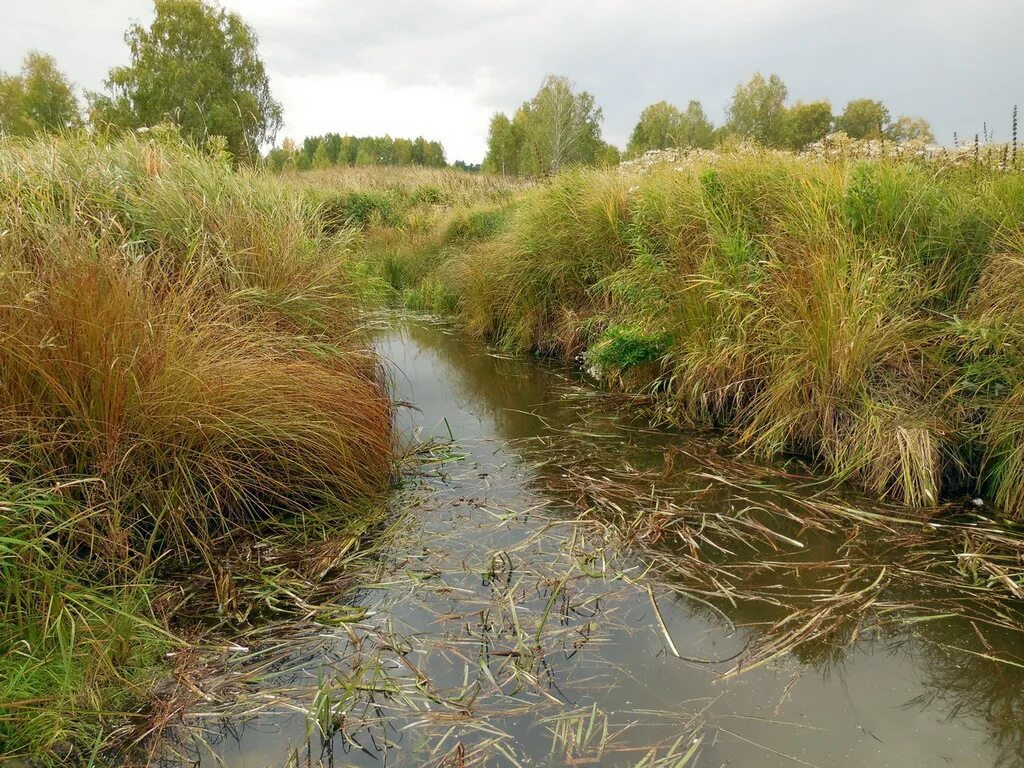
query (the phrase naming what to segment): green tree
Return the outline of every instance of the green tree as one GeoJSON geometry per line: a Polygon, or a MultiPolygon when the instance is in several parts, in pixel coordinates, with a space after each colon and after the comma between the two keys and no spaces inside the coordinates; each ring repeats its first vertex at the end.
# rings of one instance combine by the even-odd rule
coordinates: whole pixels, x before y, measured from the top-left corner
{"type": "Polygon", "coordinates": [[[304,157],[305,163],[311,168],[313,158],[321,142],[321,137],[317,136],[303,138],[301,151],[304,157]]]}
{"type": "Polygon", "coordinates": [[[445,167],[447,163],[443,147],[440,142],[434,141],[428,142],[424,159],[424,164],[431,167],[445,167]]]}
{"type": "Polygon", "coordinates": [[[514,129],[512,121],[504,113],[498,112],[493,115],[489,126],[487,144],[487,151],[483,164],[484,170],[491,173],[514,174],[519,173],[518,161],[521,150],[521,138],[514,129]]]}
{"type": "Polygon", "coordinates": [[[914,140],[919,140],[930,144],[935,142],[935,137],[927,120],[922,117],[913,117],[902,115],[888,127],[887,136],[898,143],[914,140]]]}
{"type": "Polygon", "coordinates": [[[393,164],[401,166],[412,165],[412,152],[413,142],[408,139],[394,139],[392,159],[393,164]]]}
{"type": "Polygon", "coordinates": [[[346,135],[342,137],[339,153],[338,163],[351,166],[355,164],[358,151],[358,140],[352,136],[346,135]]]}
{"type": "Polygon", "coordinates": [[[32,126],[24,110],[24,88],[20,76],[0,73],[0,135],[22,136],[32,133],[32,126]]]}
{"type": "Polygon", "coordinates": [[[61,73],[52,57],[32,50],[26,55],[20,72],[17,76],[0,73],[0,133],[12,135],[28,135],[40,132],[53,132],[81,126],[80,108],[72,87],[66,77],[61,73]]]}
{"type": "Polygon", "coordinates": [[[692,100],[688,103],[687,109],[682,114],[682,121],[678,130],[680,146],[685,147],[711,148],[714,144],[715,128],[706,115],[700,101],[692,100]]]}
{"type": "Polygon", "coordinates": [[[295,170],[300,153],[296,143],[293,139],[286,137],[282,143],[281,149],[283,153],[283,170],[295,170]]]}
{"type": "Polygon", "coordinates": [[[619,164],[621,160],[621,153],[617,147],[611,144],[602,141],[596,153],[595,160],[596,164],[600,166],[615,166],[619,164]]]}
{"type": "Polygon", "coordinates": [[[765,146],[776,147],[785,145],[786,99],[789,91],[779,76],[772,74],[767,80],[758,72],[746,83],[737,85],[727,112],[729,130],[739,136],[754,140],[765,146]]]}
{"type": "Polygon", "coordinates": [[[50,56],[36,52],[30,52],[25,58],[21,75],[23,86],[23,105],[27,116],[37,131],[48,132],[80,127],[81,121],[79,105],[71,85],[57,67],[54,59],[50,56]]]}
{"type": "Polygon", "coordinates": [[[412,155],[414,164],[419,165],[425,164],[425,160],[427,153],[427,141],[423,136],[418,136],[413,141],[412,155]]]}
{"type": "Polygon", "coordinates": [[[675,106],[665,101],[661,101],[644,108],[628,142],[626,151],[628,156],[637,156],[651,150],[660,150],[679,146],[678,130],[682,120],[682,114],[675,106]]]}
{"type": "Polygon", "coordinates": [[[830,132],[833,124],[833,115],[829,101],[803,102],[798,102],[786,110],[786,143],[792,150],[800,150],[810,144],[820,140],[830,132]]]}
{"type": "Polygon", "coordinates": [[[842,113],[836,120],[836,128],[854,139],[876,139],[884,137],[889,129],[890,113],[882,102],[869,99],[856,99],[849,102],[842,113]]]}
{"type": "Polygon", "coordinates": [[[275,172],[282,172],[286,166],[288,160],[288,156],[284,149],[279,147],[274,147],[268,153],[265,160],[267,168],[275,172]]]}
{"type": "Polygon", "coordinates": [[[657,150],[680,147],[709,147],[713,145],[714,127],[707,118],[699,101],[691,100],[686,111],[682,112],[672,104],[663,101],[650,105],[644,109],[631,135],[626,152],[630,156],[636,156],[650,150],[657,150]]]}
{"type": "Polygon", "coordinates": [[[363,139],[359,141],[358,148],[354,164],[357,166],[371,166],[377,164],[377,158],[368,140],[363,139]]]}
{"type": "Polygon", "coordinates": [[[183,135],[201,144],[218,135],[226,138],[228,149],[240,163],[256,159],[261,145],[272,142],[282,123],[282,107],[272,97],[264,65],[257,52],[257,39],[251,28],[236,14],[202,0],[155,0],[155,18],[149,29],[134,23],[124,35],[130,48],[131,64],[111,70],[106,83],[108,95],[91,95],[93,116],[97,123],[130,129],[149,126],[168,120],[178,125],[183,135]]]}
{"type": "Polygon", "coordinates": [[[267,154],[266,163],[269,168],[277,172],[293,170],[302,165],[309,167],[309,163],[302,152],[293,139],[286,137],[283,141],[281,146],[273,149],[267,154]]]}
{"type": "Polygon", "coordinates": [[[514,162],[517,174],[525,176],[536,176],[543,172],[540,159],[537,155],[536,146],[529,139],[531,128],[531,116],[529,103],[525,103],[517,110],[512,119],[512,130],[515,141],[517,152],[514,162]]]}
{"type": "Polygon", "coordinates": [[[394,140],[388,135],[381,137],[367,137],[374,149],[378,164],[385,165],[393,165],[393,160],[394,140]]]}
{"type": "MultiPolygon", "coordinates": [[[[294,166],[299,169],[320,168],[330,165],[407,165],[414,164],[441,167],[446,165],[444,148],[440,142],[428,140],[421,136],[415,139],[393,138],[389,135],[355,137],[331,132],[320,136],[309,136],[304,139],[299,150],[289,138],[295,154],[294,166]]],[[[271,150],[267,157],[268,164],[275,168],[282,166],[284,156],[276,150],[271,150]]]]}
{"type": "Polygon", "coordinates": [[[322,169],[329,168],[332,164],[330,158],[326,141],[319,142],[311,160],[311,167],[315,169],[322,169]]]}
{"type": "Polygon", "coordinates": [[[331,164],[337,164],[342,161],[340,159],[342,147],[342,137],[337,133],[329,133],[324,136],[323,140],[326,147],[326,151],[331,164]]]}
{"type": "Polygon", "coordinates": [[[597,106],[593,95],[585,91],[577,91],[574,83],[566,77],[549,75],[544,80],[537,94],[520,109],[525,127],[524,138],[529,160],[528,166],[533,173],[555,173],[565,166],[573,164],[594,164],[602,144],[600,126],[603,116],[602,110],[597,106]]]}

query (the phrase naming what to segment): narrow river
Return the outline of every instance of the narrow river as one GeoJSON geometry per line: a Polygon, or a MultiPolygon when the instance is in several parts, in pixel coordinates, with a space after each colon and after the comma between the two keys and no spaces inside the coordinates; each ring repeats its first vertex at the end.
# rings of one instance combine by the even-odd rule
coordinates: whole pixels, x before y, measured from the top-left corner
{"type": "Polygon", "coordinates": [[[245,688],[251,704],[196,711],[168,751],[168,763],[251,768],[270,766],[821,766],[987,766],[1024,764],[1024,643],[967,593],[917,575],[916,550],[856,523],[856,513],[835,527],[801,525],[807,480],[725,458],[712,437],[658,431],[574,373],[533,360],[504,359],[434,324],[410,321],[379,337],[378,350],[391,363],[396,399],[412,404],[397,415],[406,441],[441,440],[420,481],[402,495],[402,519],[374,571],[353,596],[366,613],[345,625],[299,632],[287,664],[276,663],[245,688]],[[734,518],[741,532],[718,530],[734,518]]]}

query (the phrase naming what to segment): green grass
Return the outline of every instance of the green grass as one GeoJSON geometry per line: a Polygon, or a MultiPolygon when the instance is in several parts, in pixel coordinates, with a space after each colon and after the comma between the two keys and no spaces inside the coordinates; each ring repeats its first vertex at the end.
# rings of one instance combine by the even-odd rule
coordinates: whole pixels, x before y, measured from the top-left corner
{"type": "Polygon", "coordinates": [[[75,485],[13,484],[2,482],[0,486],[0,645],[0,738],[5,756],[22,755],[57,764],[73,764],[88,748],[104,744],[109,732],[150,697],[154,683],[164,673],[162,656],[178,642],[162,628],[151,607],[152,583],[124,563],[114,565],[103,558],[102,547],[91,551],[69,547],[69,531],[95,513],[71,498],[75,485]]]}
{"type": "Polygon", "coordinates": [[[102,141],[71,137],[44,141],[0,143],[0,511],[3,616],[0,628],[0,750],[58,764],[72,763],[106,740],[122,714],[144,705],[159,651],[173,641],[149,608],[161,572],[202,568],[230,544],[285,531],[297,542],[365,527],[366,510],[394,477],[390,405],[380,367],[361,333],[358,292],[341,256],[347,241],[307,208],[301,196],[261,174],[232,170],[226,158],[206,156],[168,136],[102,141]]]}
{"type": "MultiPolygon", "coordinates": [[[[570,360],[583,356],[613,383],[655,394],[664,415],[680,423],[718,425],[730,430],[738,444],[766,458],[795,453],[808,456],[835,479],[852,481],[881,497],[924,507],[961,490],[990,493],[1012,517],[1024,517],[1024,370],[1018,350],[1024,326],[1021,260],[1024,256],[1024,175],[966,163],[814,158],[749,150],[647,169],[573,171],[523,193],[502,212],[500,227],[468,226],[472,216],[457,209],[444,221],[388,253],[388,271],[403,274],[393,287],[414,307],[452,312],[467,330],[512,351],[536,351],[570,360]]],[[[377,235],[364,239],[361,263],[378,263],[377,235]]]]}

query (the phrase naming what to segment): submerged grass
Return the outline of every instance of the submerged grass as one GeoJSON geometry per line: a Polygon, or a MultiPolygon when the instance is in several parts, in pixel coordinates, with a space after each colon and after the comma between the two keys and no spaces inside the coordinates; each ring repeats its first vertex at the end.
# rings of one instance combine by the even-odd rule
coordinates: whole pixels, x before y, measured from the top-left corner
{"type": "Polygon", "coordinates": [[[391,409],[380,368],[361,334],[351,283],[323,220],[309,218],[299,197],[258,175],[232,171],[226,158],[204,155],[168,136],[99,142],[82,138],[0,143],[0,423],[2,544],[0,548],[0,752],[68,764],[102,748],[115,725],[147,699],[161,653],[176,641],[165,629],[174,616],[153,609],[161,575],[183,567],[210,568],[219,552],[263,534],[286,531],[297,543],[364,526],[365,508],[392,479],[391,409]]]}
{"type": "Polygon", "coordinates": [[[990,493],[1014,519],[1024,514],[1024,453],[1020,448],[1023,369],[1017,352],[1024,327],[1020,286],[1024,212],[1024,174],[986,167],[891,160],[818,159],[747,151],[670,167],[567,172],[523,194],[505,211],[503,225],[460,240],[458,227],[433,227],[395,244],[396,230],[364,233],[353,267],[360,275],[376,275],[413,308],[452,313],[469,332],[486,337],[507,351],[532,351],[585,361],[595,373],[629,390],[656,396],[663,415],[675,423],[727,426],[738,444],[767,459],[794,453],[810,456],[833,478],[851,480],[880,497],[913,506],[933,506],[955,492],[990,493]]]}
{"type": "MultiPolygon", "coordinates": [[[[428,493],[400,504],[411,516],[400,524],[384,558],[363,576],[365,613],[330,636],[307,633],[282,646],[281,631],[253,640],[281,659],[278,675],[263,675],[267,662],[257,649],[252,697],[217,699],[194,714],[180,734],[182,756],[223,755],[224,723],[250,722],[253,730],[295,735],[297,712],[309,718],[291,764],[347,759],[351,762],[465,766],[550,764],[689,765],[718,742],[734,740],[767,765],[810,757],[787,740],[750,730],[748,720],[771,721],[781,728],[827,730],[797,701],[801,723],[779,714],[798,678],[844,680],[865,648],[908,655],[929,682],[911,707],[935,705],[952,720],[977,717],[1008,764],[1020,759],[1020,605],[1013,590],[1021,575],[1021,543],[970,507],[948,507],[942,524],[899,508],[814,490],[814,478],[722,455],[720,441],[691,436],[690,453],[681,452],[668,431],[652,429],[617,406],[622,397],[571,385],[530,391],[507,358],[474,381],[471,359],[480,351],[462,344],[442,356],[457,372],[459,398],[488,413],[509,413],[516,402],[534,410],[520,413],[533,425],[464,441],[438,457],[436,477],[422,476],[428,493]],[[711,695],[699,684],[661,687],[647,676],[662,641],[674,664],[700,670],[716,683],[711,695]],[[717,703],[726,694],[748,704],[764,697],[751,718],[740,705],[717,703]],[[456,448],[475,458],[449,466],[456,448]],[[649,685],[655,704],[641,698],[649,685]]],[[[843,742],[840,728],[827,749],[843,742]]],[[[245,662],[233,674],[246,680],[245,662]]]]}

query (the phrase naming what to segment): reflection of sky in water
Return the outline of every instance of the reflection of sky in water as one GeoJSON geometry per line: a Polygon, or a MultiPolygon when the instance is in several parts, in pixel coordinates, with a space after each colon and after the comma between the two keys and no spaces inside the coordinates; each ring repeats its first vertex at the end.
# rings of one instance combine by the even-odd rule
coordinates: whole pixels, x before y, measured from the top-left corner
{"type": "MultiPolygon", "coordinates": [[[[389,765],[514,765],[509,754],[524,765],[563,765],[567,751],[589,765],[637,765],[651,745],[680,757],[700,737],[700,766],[986,766],[1018,763],[1021,677],[1004,666],[943,650],[936,642],[963,646],[977,643],[960,628],[923,625],[875,633],[868,628],[856,643],[819,640],[727,682],[716,678],[732,664],[703,664],[672,657],[652,609],[647,587],[655,594],[667,631],[681,655],[691,659],[730,660],[779,617],[776,609],[755,604],[724,608],[736,629],[728,628],[715,611],[674,591],[673,584],[650,575],[627,553],[606,552],[606,560],[582,563],[579,556],[602,543],[546,490],[545,473],[558,473],[558,467],[539,467],[529,445],[507,442],[577,430],[602,434],[579,444],[596,455],[575,457],[596,467],[655,461],[667,440],[662,436],[620,431],[614,416],[579,423],[579,411],[558,395],[579,382],[541,363],[497,358],[437,329],[411,326],[380,340],[379,349],[392,362],[396,396],[417,406],[398,414],[401,429],[447,440],[449,429],[464,460],[441,468],[432,493],[411,518],[415,525],[380,589],[367,590],[361,600],[376,611],[350,642],[342,630],[289,678],[299,687],[359,670],[365,688],[398,686],[405,694],[373,694],[374,705],[358,709],[376,719],[362,731],[355,716],[339,723],[352,734],[352,744],[337,736],[326,753],[306,742],[307,720],[300,714],[271,715],[210,736],[218,758],[231,768],[295,765],[381,765],[379,748],[387,739],[389,765]]],[[[824,540],[808,548],[820,559],[835,558],[835,544],[824,540]]],[[[768,587],[776,574],[758,576],[768,587]]]]}

